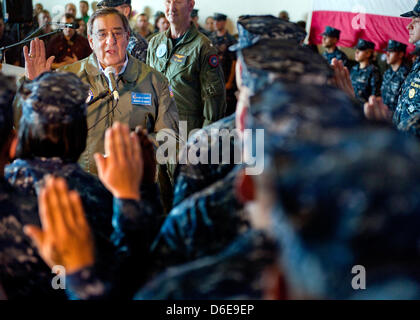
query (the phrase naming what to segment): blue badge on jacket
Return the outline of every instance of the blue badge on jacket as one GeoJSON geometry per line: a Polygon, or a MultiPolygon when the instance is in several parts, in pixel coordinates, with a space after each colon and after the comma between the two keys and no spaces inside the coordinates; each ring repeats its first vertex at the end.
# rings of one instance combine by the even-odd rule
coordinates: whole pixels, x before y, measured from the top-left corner
{"type": "Polygon", "coordinates": [[[131,101],[133,105],[138,105],[151,106],[152,104],[152,94],[150,93],[140,93],[132,92],[131,95],[131,101]]]}

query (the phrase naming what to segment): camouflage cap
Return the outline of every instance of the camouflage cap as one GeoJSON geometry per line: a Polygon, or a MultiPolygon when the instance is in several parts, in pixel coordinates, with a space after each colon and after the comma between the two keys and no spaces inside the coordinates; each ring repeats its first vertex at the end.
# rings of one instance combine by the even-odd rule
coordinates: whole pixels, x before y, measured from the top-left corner
{"type": "Polygon", "coordinates": [[[10,121],[12,124],[13,118],[12,114],[13,112],[13,108],[12,106],[16,91],[16,86],[15,79],[11,77],[6,76],[0,73],[0,128],[6,125],[8,126],[9,124],[5,122],[10,121]]]}
{"type": "Polygon", "coordinates": [[[326,26],[325,31],[321,35],[331,37],[338,38],[339,40],[341,31],[338,29],[334,28],[330,26],[326,26]]]}
{"type": "Polygon", "coordinates": [[[31,123],[71,123],[75,117],[86,114],[87,107],[86,102],[88,95],[89,87],[85,84],[73,73],[61,72],[45,72],[30,83],[26,83],[20,90],[23,100],[22,112],[25,119],[31,123]]]}
{"type": "Polygon", "coordinates": [[[306,38],[306,31],[304,30],[296,24],[270,15],[247,15],[239,17],[237,24],[238,32],[239,36],[238,43],[229,47],[229,51],[237,51],[251,46],[263,39],[276,39],[291,40],[300,43],[306,38]]]}
{"type": "Polygon", "coordinates": [[[375,44],[372,42],[367,40],[361,39],[359,39],[357,45],[356,44],[356,49],[363,50],[373,49],[375,48],[375,44]]]}
{"type": "Polygon", "coordinates": [[[404,52],[405,54],[407,47],[407,45],[402,43],[395,40],[389,40],[386,51],[393,52],[404,52]]]}
{"type": "Polygon", "coordinates": [[[268,84],[278,80],[287,81],[298,82],[302,84],[326,84],[329,79],[333,77],[333,72],[331,68],[322,56],[315,54],[312,50],[302,47],[291,41],[278,39],[263,39],[255,45],[244,49],[238,52],[238,56],[242,64],[242,78],[243,84],[256,93],[268,84]]]}
{"type": "Polygon", "coordinates": [[[98,8],[109,7],[115,7],[126,4],[129,5],[131,5],[131,0],[102,0],[104,1],[100,1],[97,5],[98,8]]]}
{"type": "Polygon", "coordinates": [[[401,14],[401,17],[420,17],[420,0],[419,0],[415,6],[413,10],[403,14],[401,14]]]}

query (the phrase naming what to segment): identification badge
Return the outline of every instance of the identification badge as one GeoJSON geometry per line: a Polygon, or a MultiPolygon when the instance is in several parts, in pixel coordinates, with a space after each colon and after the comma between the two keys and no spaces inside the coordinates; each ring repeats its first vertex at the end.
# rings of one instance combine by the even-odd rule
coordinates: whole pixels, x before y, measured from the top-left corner
{"type": "Polygon", "coordinates": [[[166,44],[163,44],[163,43],[159,45],[156,51],[156,54],[158,58],[159,58],[163,57],[166,53],[167,52],[167,48],[166,44]]]}
{"type": "Polygon", "coordinates": [[[152,94],[148,93],[138,93],[132,92],[131,95],[131,101],[133,105],[137,105],[150,106],[152,105],[152,94]]]}
{"type": "Polygon", "coordinates": [[[178,54],[174,54],[171,60],[176,63],[183,64],[184,64],[187,58],[185,55],[178,54]]]}

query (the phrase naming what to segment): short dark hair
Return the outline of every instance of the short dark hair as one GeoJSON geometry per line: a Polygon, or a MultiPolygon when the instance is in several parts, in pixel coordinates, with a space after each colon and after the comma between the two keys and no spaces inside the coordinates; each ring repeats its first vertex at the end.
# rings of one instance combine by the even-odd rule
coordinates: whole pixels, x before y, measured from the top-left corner
{"type": "Polygon", "coordinates": [[[108,7],[104,7],[104,8],[99,9],[92,14],[87,24],[87,33],[92,36],[93,25],[94,21],[98,18],[104,16],[115,14],[115,15],[119,16],[123,23],[124,29],[127,32],[131,31],[130,30],[130,26],[128,21],[126,17],[120,12],[116,9],[108,7]]]}
{"type": "Polygon", "coordinates": [[[87,131],[88,133],[86,116],[81,114],[80,116],[74,118],[72,122],[65,124],[61,123],[55,124],[35,124],[26,120],[24,116],[21,118],[18,135],[18,143],[16,153],[17,158],[26,159],[32,159],[36,157],[58,157],[66,161],[76,162],[86,147],[87,131]]]}
{"type": "Polygon", "coordinates": [[[67,19],[72,19],[74,23],[76,21],[76,17],[74,15],[67,13],[66,13],[59,19],[61,20],[64,16],[66,20],[67,19]]]}
{"type": "Polygon", "coordinates": [[[79,2],[79,4],[82,3],[86,4],[89,8],[89,3],[86,1],[83,0],[79,2]]]}

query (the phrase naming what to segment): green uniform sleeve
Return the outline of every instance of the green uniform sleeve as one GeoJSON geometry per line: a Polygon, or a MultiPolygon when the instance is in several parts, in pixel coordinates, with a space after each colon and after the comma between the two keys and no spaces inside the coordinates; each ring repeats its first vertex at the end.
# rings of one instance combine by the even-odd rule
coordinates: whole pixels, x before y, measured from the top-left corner
{"type": "Polygon", "coordinates": [[[201,93],[204,108],[203,109],[203,114],[204,120],[203,127],[208,125],[224,117],[226,110],[226,101],[225,82],[223,72],[216,51],[214,47],[209,47],[209,50],[204,50],[201,61],[202,68],[200,73],[201,93]]]}

